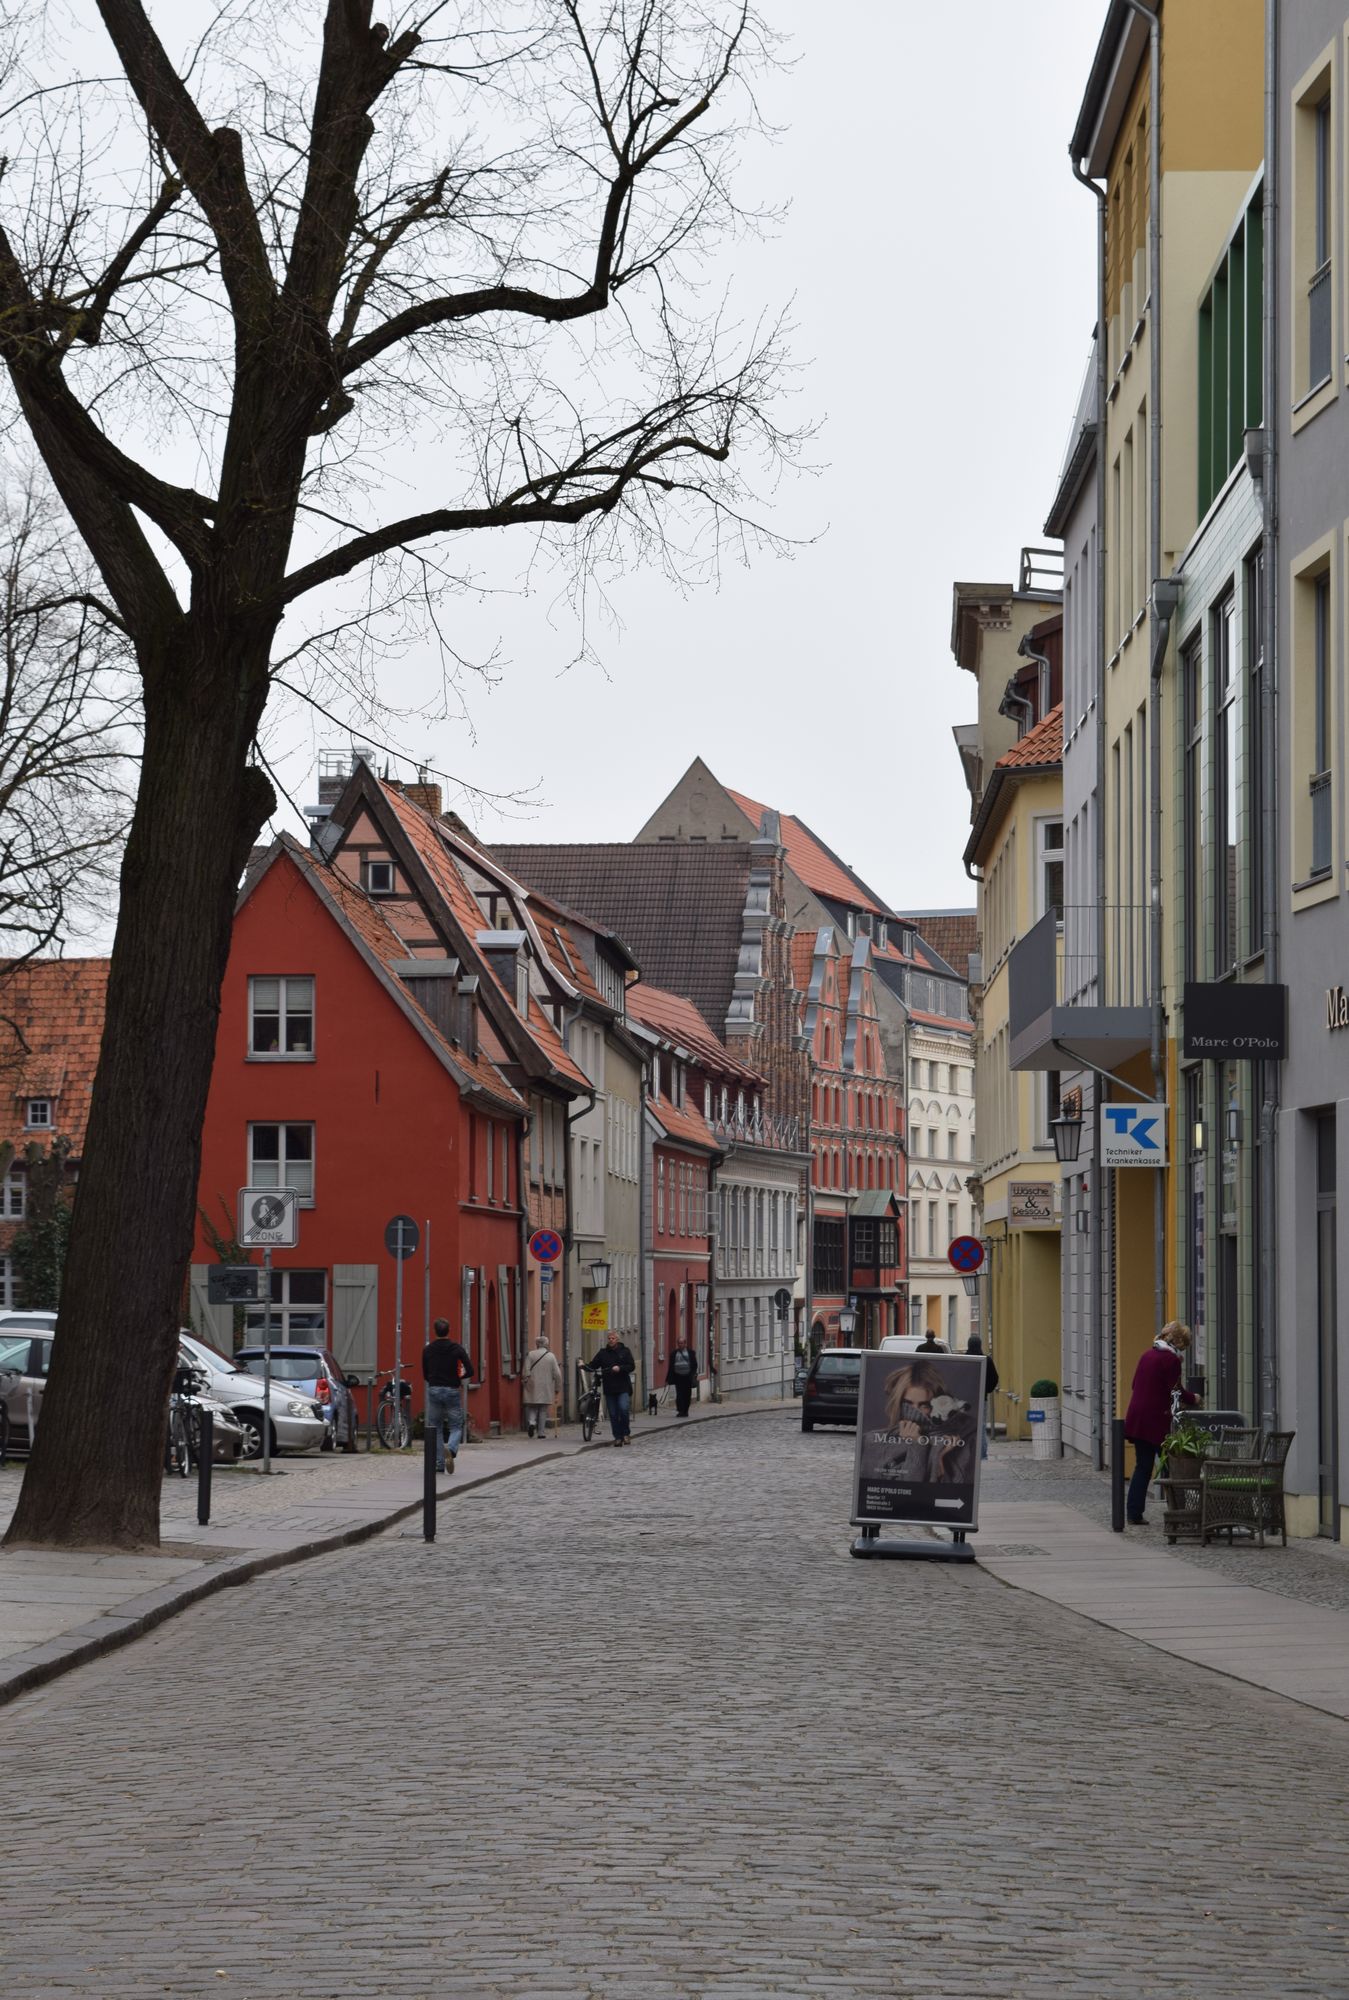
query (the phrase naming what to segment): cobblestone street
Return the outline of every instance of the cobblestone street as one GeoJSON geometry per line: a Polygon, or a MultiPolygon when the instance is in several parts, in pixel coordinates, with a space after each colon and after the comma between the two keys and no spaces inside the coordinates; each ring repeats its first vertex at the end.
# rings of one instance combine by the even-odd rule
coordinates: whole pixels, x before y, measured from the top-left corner
{"type": "Polygon", "coordinates": [[[1349,1897],[1341,1838],[1349,1801],[1346,1726],[1328,1717],[1180,1663],[968,1569],[851,1562],[846,1553],[852,1434],[802,1436],[795,1418],[773,1413],[552,1463],[445,1503],[436,1547],[397,1533],[218,1597],[136,1644],[5,1709],[8,1753],[4,1990],[17,1995],[453,1996],[453,2000],[750,2000],[774,1994],[933,2000],[1166,1993],[1169,2000],[1267,2000],[1271,1994],[1345,1995],[1349,1897]]]}

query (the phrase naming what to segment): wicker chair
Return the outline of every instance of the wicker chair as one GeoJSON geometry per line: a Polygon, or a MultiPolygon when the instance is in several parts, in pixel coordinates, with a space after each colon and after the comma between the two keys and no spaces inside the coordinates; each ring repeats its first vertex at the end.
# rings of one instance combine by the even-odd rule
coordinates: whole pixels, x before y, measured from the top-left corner
{"type": "Polygon", "coordinates": [[[1212,1535],[1226,1532],[1230,1542],[1237,1527],[1252,1533],[1262,1548],[1267,1534],[1279,1533],[1283,1547],[1287,1542],[1283,1486],[1284,1469],[1294,1432],[1257,1433],[1253,1446],[1249,1434],[1228,1434],[1205,1459],[1201,1472],[1200,1539],[1205,1546],[1212,1535]]]}

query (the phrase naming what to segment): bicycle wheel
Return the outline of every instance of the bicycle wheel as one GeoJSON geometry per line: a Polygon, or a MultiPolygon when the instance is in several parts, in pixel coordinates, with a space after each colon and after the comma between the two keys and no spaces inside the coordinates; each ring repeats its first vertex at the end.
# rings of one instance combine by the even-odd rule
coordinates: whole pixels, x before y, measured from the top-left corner
{"type": "Polygon", "coordinates": [[[10,1427],[7,1405],[0,1400],[0,1466],[7,1461],[10,1427]]]}
{"type": "Polygon", "coordinates": [[[411,1423],[405,1411],[400,1410],[396,1417],[393,1403],[389,1401],[380,1403],[376,1425],[380,1445],[387,1450],[405,1449],[411,1440],[411,1423]]]}
{"type": "Polygon", "coordinates": [[[202,1427],[200,1411],[194,1408],[187,1411],[185,1418],[188,1464],[190,1468],[194,1468],[200,1463],[202,1427]]]}
{"type": "Polygon", "coordinates": [[[581,1418],[581,1425],[583,1441],[587,1443],[591,1441],[595,1427],[595,1420],[593,1416],[584,1413],[581,1418]]]}
{"type": "Polygon", "coordinates": [[[186,1423],[182,1410],[176,1409],[171,1412],[169,1429],[167,1459],[167,1471],[182,1477],[187,1477],[190,1470],[190,1453],[186,1423]]]}

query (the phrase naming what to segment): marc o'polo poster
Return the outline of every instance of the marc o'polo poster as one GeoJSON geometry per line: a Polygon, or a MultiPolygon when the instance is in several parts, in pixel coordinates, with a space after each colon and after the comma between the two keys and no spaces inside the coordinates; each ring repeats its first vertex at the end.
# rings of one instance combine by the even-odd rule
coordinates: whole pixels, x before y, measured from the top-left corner
{"type": "Polygon", "coordinates": [[[982,1425],[984,1421],[984,1357],[917,1353],[869,1352],[863,1354],[855,1460],[853,1524],[901,1523],[968,1529],[976,1527],[982,1425]]]}

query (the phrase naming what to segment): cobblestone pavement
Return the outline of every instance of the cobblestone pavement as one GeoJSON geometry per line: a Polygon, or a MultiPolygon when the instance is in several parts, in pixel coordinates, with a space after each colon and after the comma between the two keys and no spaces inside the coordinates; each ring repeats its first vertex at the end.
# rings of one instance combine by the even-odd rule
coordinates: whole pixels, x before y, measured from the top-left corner
{"type": "Polygon", "coordinates": [[[1349,1907],[1342,1835],[1349,1799],[1346,1725],[1174,1661],[968,1569],[851,1562],[846,1553],[851,1435],[804,1436],[787,1416],[714,1426],[550,1464],[447,1504],[434,1548],[396,1534],[213,1599],[134,1647],[19,1700],[7,1710],[4,1990],[35,2000],[56,1996],[447,1996],[447,2000],[861,2000],[1087,2000],[1137,1991],[1176,2000],[1269,2000],[1274,1993],[1344,2000],[1349,1907]]]}
{"type": "MultiPolygon", "coordinates": [[[[1126,1529],[1126,1541],[1242,1583],[1291,1599],[1349,1613],[1349,1548],[1317,1538],[1294,1539],[1284,1549],[1276,1541],[1263,1549],[1240,1542],[1231,1547],[1212,1542],[1206,1550],[1181,1542],[1169,1547],[1160,1529],[1161,1504],[1155,1493],[1151,1502],[1153,1517],[1146,1529],[1126,1529]]],[[[1036,1462],[1026,1444],[994,1445],[984,1471],[981,1493],[984,1500],[1055,1500],[1071,1506],[1103,1525],[1109,1525],[1111,1513],[1109,1481],[1078,1454],[1036,1462]]],[[[1132,1448],[1127,1461],[1132,1469],[1132,1448]]]]}

